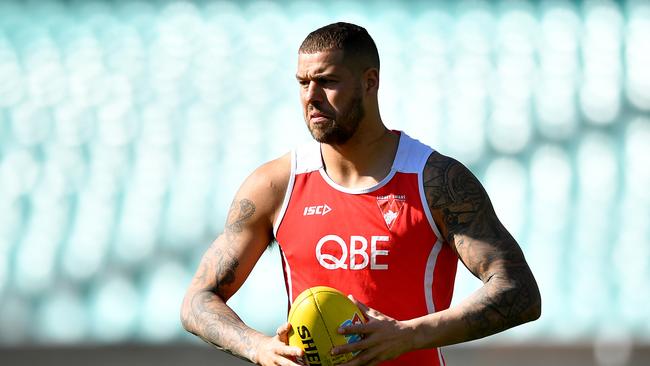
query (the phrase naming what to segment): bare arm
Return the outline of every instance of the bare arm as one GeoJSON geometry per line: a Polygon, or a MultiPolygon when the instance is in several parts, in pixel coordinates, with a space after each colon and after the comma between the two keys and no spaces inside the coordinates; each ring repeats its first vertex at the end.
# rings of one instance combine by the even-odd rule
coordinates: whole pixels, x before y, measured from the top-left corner
{"type": "MultiPolygon", "coordinates": [[[[195,276],[184,300],[181,319],[185,328],[205,341],[238,356],[249,359],[253,358],[253,344],[256,339],[260,338],[261,334],[246,326],[238,316],[224,302],[234,293],[241,283],[235,283],[236,278],[247,276],[252,268],[240,268],[240,259],[241,253],[237,250],[239,237],[243,229],[243,224],[250,219],[255,210],[255,205],[250,199],[235,199],[232,203],[224,233],[219,236],[204,255],[195,276]]],[[[251,253],[254,248],[249,248],[250,257],[262,255],[255,253],[251,253]]]]}
{"type": "Polygon", "coordinates": [[[446,241],[469,270],[483,282],[483,286],[460,304],[451,308],[413,319],[400,321],[389,317],[376,310],[356,302],[369,320],[367,324],[351,325],[340,331],[345,334],[363,333],[364,339],[356,343],[336,347],[334,353],[361,351],[353,360],[340,366],[375,365],[415,349],[438,347],[481,338],[538,318],[541,312],[541,301],[538,287],[519,246],[498,219],[487,194],[478,180],[466,167],[454,160],[434,152],[428,160],[424,173],[425,194],[435,221],[446,241]]]}
{"type": "MultiPolygon", "coordinates": [[[[284,195],[287,180],[282,169],[289,166],[277,161],[260,168],[245,181],[231,204],[224,231],[213,243],[203,256],[198,269],[185,295],[181,311],[181,320],[185,329],[211,344],[236,356],[261,364],[267,364],[266,360],[276,355],[290,356],[297,354],[295,349],[287,346],[279,336],[269,337],[247,326],[225,302],[239,289],[272,239],[272,226],[276,211],[284,195]],[[278,164],[280,173],[278,179],[278,164]]],[[[290,360],[283,364],[294,365],[290,360]]]]}
{"type": "Polygon", "coordinates": [[[541,313],[541,297],[533,275],[518,244],[498,219],[487,194],[477,178],[465,167],[455,160],[433,152],[428,160],[424,175],[424,184],[428,202],[435,220],[447,242],[455,251],[462,262],[484,285],[458,306],[440,313],[435,321],[447,331],[429,339],[428,345],[441,345],[462,342],[487,336],[538,318],[541,313]]]}

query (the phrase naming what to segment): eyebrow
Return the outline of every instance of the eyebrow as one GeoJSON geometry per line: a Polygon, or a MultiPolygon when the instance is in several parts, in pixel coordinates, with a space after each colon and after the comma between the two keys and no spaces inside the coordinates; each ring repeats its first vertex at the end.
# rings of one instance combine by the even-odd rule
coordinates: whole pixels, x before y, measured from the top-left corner
{"type": "MultiPolygon", "coordinates": [[[[311,76],[311,80],[312,79],[333,78],[338,76],[338,74],[331,72],[330,73],[326,72],[320,72],[311,76]]],[[[296,74],[295,76],[297,80],[304,80],[310,78],[309,76],[296,74]]]]}

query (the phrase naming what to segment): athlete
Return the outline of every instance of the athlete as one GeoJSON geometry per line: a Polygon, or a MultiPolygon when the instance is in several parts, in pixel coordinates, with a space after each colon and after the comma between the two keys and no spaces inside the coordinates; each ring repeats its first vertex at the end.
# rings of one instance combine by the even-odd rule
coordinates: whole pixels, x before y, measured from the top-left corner
{"type": "MultiPolygon", "coordinates": [[[[268,245],[275,240],[281,249],[285,282],[290,303],[306,288],[319,285],[332,286],[350,295],[370,321],[341,328],[340,333],[364,335],[360,342],[333,348],[332,353],[360,352],[344,366],[369,365],[445,365],[439,347],[484,337],[538,318],[541,313],[541,300],[536,281],[517,243],[498,219],[483,186],[465,166],[408,136],[405,132],[388,129],[381,120],[378,104],[379,58],[375,43],[363,27],[337,22],[310,33],[299,48],[297,78],[305,121],[315,142],[261,166],[246,179],[232,201],[225,228],[204,255],[183,302],[181,317],[184,328],[211,344],[260,365],[295,365],[303,351],[287,344],[291,324],[280,325],[275,336],[268,336],[246,326],[226,302],[241,286],[268,245]],[[458,306],[450,307],[458,259],[484,284],[458,306]]],[[[422,117],[426,120],[426,106],[422,106],[422,117]]]]}

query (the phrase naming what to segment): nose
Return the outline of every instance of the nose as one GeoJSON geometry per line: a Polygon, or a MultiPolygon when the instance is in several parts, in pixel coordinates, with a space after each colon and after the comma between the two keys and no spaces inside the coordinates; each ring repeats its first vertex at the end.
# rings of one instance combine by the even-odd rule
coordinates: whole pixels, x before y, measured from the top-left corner
{"type": "Polygon", "coordinates": [[[317,103],[321,103],[323,100],[323,91],[321,87],[316,82],[312,81],[311,80],[305,91],[305,100],[308,104],[317,103]]]}

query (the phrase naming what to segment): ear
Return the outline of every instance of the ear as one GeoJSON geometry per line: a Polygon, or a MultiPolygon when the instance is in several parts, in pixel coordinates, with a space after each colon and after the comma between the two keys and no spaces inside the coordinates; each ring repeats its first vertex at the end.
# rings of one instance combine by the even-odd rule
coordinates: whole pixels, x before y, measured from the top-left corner
{"type": "Polygon", "coordinates": [[[379,70],[376,68],[368,68],[363,74],[363,82],[364,90],[366,94],[372,94],[376,95],[378,91],[379,83],[379,70]]]}

